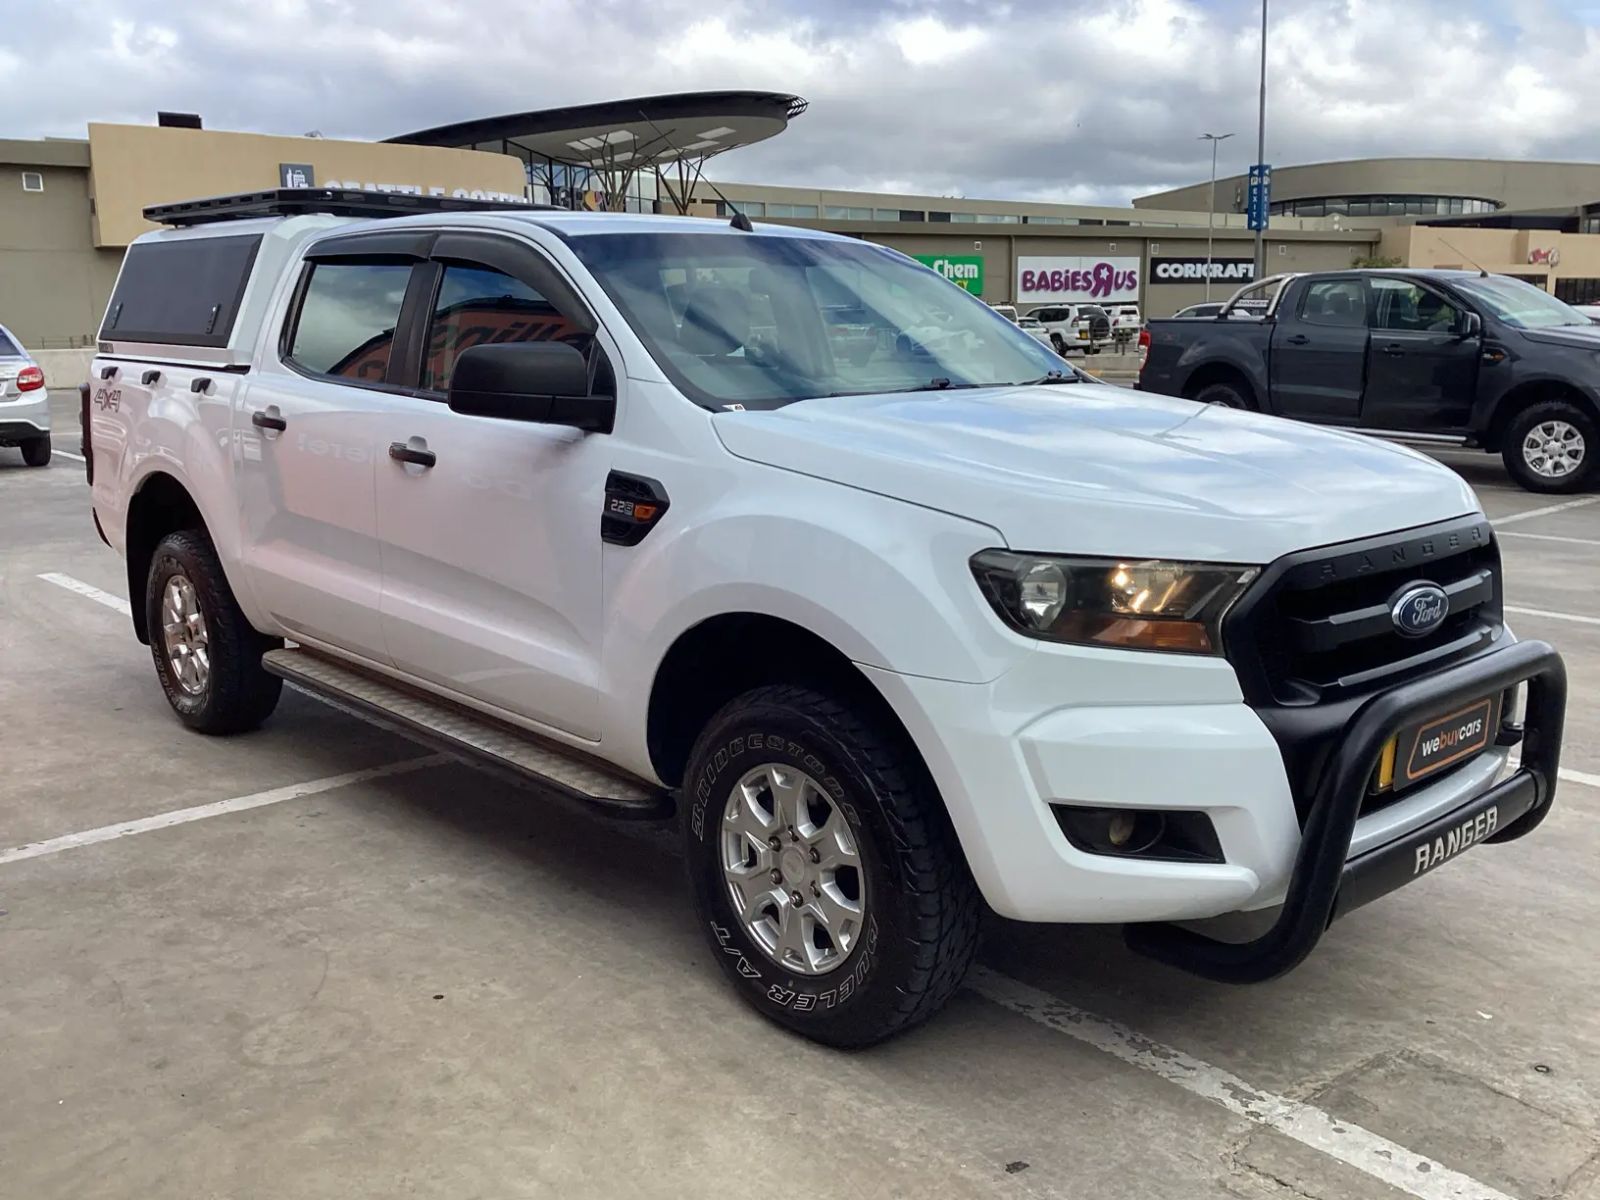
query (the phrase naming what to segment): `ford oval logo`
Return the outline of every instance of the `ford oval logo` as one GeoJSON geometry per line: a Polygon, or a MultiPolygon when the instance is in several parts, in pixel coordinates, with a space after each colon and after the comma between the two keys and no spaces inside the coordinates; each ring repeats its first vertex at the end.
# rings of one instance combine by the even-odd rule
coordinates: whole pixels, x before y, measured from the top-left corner
{"type": "Polygon", "coordinates": [[[1391,617],[1394,627],[1402,636],[1415,637],[1425,636],[1438,628],[1449,614],[1449,597],[1443,589],[1430,582],[1409,587],[1400,594],[1391,607],[1391,617]]]}

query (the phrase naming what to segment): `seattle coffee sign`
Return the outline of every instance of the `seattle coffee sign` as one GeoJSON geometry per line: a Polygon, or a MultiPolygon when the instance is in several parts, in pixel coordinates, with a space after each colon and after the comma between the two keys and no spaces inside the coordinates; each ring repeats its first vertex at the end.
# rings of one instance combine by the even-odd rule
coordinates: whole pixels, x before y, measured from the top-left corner
{"type": "Polygon", "coordinates": [[[1016,298],[1019,303],[1138,301],[1140,287],[1140,259],[1135,257],[1044,256],[1023,256],[1018,258],[1016,298]]]}

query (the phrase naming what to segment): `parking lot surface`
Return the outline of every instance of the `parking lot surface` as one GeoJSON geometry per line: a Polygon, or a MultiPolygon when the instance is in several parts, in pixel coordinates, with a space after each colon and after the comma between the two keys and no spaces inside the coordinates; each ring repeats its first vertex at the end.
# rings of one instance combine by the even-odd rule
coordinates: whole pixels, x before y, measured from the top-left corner
{"type": "MultiPolygon", "coordinates": [[[[768,1025],[727,991],[693,925],[672,829],[618,827],[517,790],[294,692],[256,735],[212,740],[186,732],[171,716],[126,616],[123,564],[94,537],[80,463],[62,455],[42,471],[0,450],[0,707],[7,766],[0,789],[0,1197],[678,1197],[682,1196],[1379,1197],[1600,1200],[1600,747],[1600,497],[1542,498],[1515,490],[1488,456],[1445,456],[1474,485],[1501,535],[1511,625],[1562,649],[1572,678],[1564,779],[1556,810],[1534,837],[1481,850],[1337,924],[1307,965],[1254,989],[1209,984],[1132,956],[1114,929],[990,923],[979,969],[946,1013],[911,1035],[865,1053],[825,1051],[768,1025]]],[[[77,426],[63,396],[57,446],[70,451],[77,426]]]]}

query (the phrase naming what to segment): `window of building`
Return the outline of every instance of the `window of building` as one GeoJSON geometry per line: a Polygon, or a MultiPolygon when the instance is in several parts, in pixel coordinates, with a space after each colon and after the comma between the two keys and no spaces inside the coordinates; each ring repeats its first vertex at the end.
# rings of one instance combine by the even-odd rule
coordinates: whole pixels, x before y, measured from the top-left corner
{"type": "Polygon", "coordinates": [[[209,238],[145,242],[130,246],[98,337],[103,340],[211,347],[226,346],[261,240],[259,233],[209,238]]]}
{"type": "Polygon", "coordinates": [[[961,212],[954,212],[950,214],[950,219],[955,223],[976,223],[978,219],[978,215],[973,213],[961,212]]]}
{"type": "Polygon", "coordinates": [[[290,361],[310,373],[370,383],[382,383],[388,368],[397,320],[412,270],[410,263],[376,262],[321,262],[310,265],[287,354],[290,361]]]}
{"type": "Polygon", "coordinates": [[[23,190],[27,192],[41,192],[45,189],[42,173],[34,171],[22,171],[21,176],[23,190]]]}
{"type": "Polygon", "coordinates": [[[905,222],[922,222],[928,219],[928,214],[920,210],[899,210],[898,220],[905,222]]]}
{"type": "Polygon", "coordinates": [[[1589,234],[1600,234],[1600,215],[1594,215],[1585,217],[1582,226],[1583,232],[1589,234]]]}
{"type": "Polygon", "coordinates": [[[748,217],[763,217],[767,215],[766,206],[763,202],[755,201],[738,202],[739,209],[748,217]]]}
{"type": "Polygon", "coordinates": [[[929,222],[947,223],[952,220],[952,216],[951,212],[933,211],[928,212],[928,218],[929,222]]]}
{"type": "Polygon", "coordinates": [[[1569,304],[1580,304],[1589,305],[1600,304],[1600,278],[1557,278],[1554,282],[1556,297],[1569,304]]]}
{"type": "Polygon", "coordinates": [[[1351,279],[1336,279],[1310,283],[1302,301],[1300,316],[1303,321],[1316,324],[1347,327],[1364,326],[1366,322],[1366,312],[1363,288],[1360,281],[1351,279]]]}
{"type": "Polygon", "coordinates": [[[1003,224],[1017,224],[1021,223],[1021,217],[1017,214],[993,214],[982,219],[1003,224]]]}
{"type": "Polygon", "coordinates": [[[587,353],[592,339],[532,287],[502,272],[481,266],[451,264],[444,271],[431,320],[421,382],[424,390],[446,391],[455,365],[463,351],[480,344],[531,341],[558,341],[572,344],[587,353]]]}
{"type": "Polygon", "coordinates": [[[796,219],[816,219],[820,213],[817,205],[803,205],[766,202],[766,216],[796,219]]]}
{"type": "Polygon", "coordinates": [[[870,207],[829,205],[824,207],[823,214],[827,219],[836,220],[873,220],[873,211],[870,207]]]}
{"type": "Polygon", "coordinates": [[[880,209],[873,210],[873,219],[879,221],[898,221],[902,219],[900,215],[900,210],[896,209],[880,209]]]}

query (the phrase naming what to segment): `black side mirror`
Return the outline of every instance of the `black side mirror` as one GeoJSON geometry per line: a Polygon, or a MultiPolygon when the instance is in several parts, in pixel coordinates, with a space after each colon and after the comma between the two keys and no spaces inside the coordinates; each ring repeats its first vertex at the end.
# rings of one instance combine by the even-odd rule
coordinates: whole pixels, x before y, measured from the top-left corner
{"type": "Polygon", "coordinates": [[[1481,336],[1483,329],[1482,317],[1478,314],[1470,311],[1462,314],[1457,328],[1458,336],[1464,339],[1468,339],[1481,336]]]}
{"type": "Polygon", "coordinates": [[[455,362],[447,397],[450,410],[467,415],[569,426],[589,432],[611,433],[615,421],[615,396],[589,394],[588,364],[584,354],[573,346],[558,342],[515,342],[473,346],[462,352],[455,362]]]}

